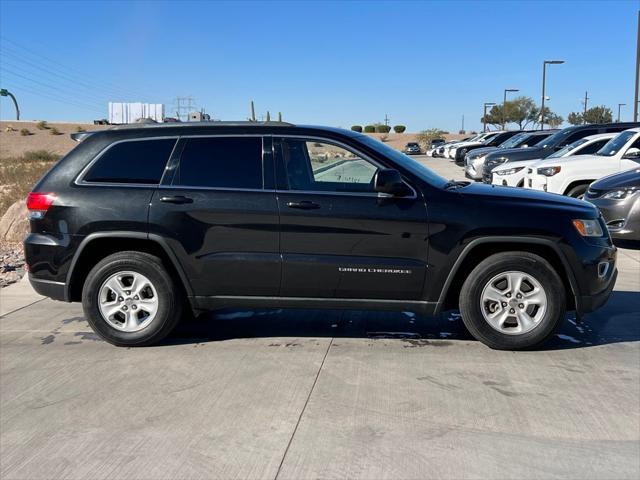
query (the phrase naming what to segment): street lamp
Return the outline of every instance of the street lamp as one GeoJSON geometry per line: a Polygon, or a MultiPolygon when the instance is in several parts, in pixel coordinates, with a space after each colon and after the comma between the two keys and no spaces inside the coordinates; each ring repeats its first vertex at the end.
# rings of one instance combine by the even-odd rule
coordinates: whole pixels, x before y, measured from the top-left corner
{"type": "Polygon", "coordinates": [[[619,103],[618,105],[618,109],[617,122],[620,123],[621,119],[621,107],[627,105],[624,103],[619,103]]]}
{"type": "Polygon", "coordinates": [[[503,106],[502,117],[503,121],[502,128],[504,131],[506,128],[506,97],[508,92],[519,92],[519,89],[505,89],[504,91],[503,106]]]}
{"type": "Polygon", "coordinates": [[[563,64],[565,60],[545,60],[543,63],[543,69],[542,90],[541,113],[541,117],[540,122],[541,126],[541,130],[544,130],[544,120],[545,110],[544,112],[545,104],[545,98],[546,76],[546,66],[553,64],[563,64]]]}
{"type": "Polygon", "coordinates": [[[14,95],[6,89],[2,88],[4,89],[0,89],[0,96],[7,96],[11,98],[14,104],[16,112],[16,120],[20,120],[20,112],[17,101],[14,95]]]}
{"type": "Polygon", "coordinates": [[[486,124],[487,107],[491,106],[495,106],[497,104],[489,102],[485,102],[484,104],[483,121],[483,133],[486,132],[487,127],[486,124]]]}

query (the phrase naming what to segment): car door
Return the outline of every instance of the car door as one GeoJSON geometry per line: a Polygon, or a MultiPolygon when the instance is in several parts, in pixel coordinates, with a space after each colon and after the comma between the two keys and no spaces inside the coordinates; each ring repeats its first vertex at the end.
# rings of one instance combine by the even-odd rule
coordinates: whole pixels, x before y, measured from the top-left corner
{"type": "Polygon", "coordinates": [[[277,296],[280,284],[280,263],[277,206],[273,182],[273,169],[270,138],[257,135],[231,136],[181,137],[162,182],[152,199],[149,216],[149,230],[151,235],[158,235],[168,244],[182,265],[196,296],[277,296]]]}
{"type": "Polygon", "coordinates": [[[373,178],[378,169],[385,166],[364,155],[352,147],[328,139],[297,137],[274,138],[274,150],[276,159],[277,199],[280,216],[280,248],[283,262],[280,294],[285,297],[324,297],[366,299],[422,299],[427,262],[427,213],[423,197],[416,189],[410,188],[410,194],[401,198],[380,197],[373,189],[373,178]]]}

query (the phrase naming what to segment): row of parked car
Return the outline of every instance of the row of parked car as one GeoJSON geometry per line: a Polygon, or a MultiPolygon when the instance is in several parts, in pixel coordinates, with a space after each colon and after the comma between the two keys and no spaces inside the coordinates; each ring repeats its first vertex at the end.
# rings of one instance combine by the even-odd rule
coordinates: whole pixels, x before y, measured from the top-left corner
{"type": "Polygon", "coordinates": [[[534,189],[579,198],[595,204],[601,210],[613,238],[640,241],[640,123],[611,123],[574,126],[560,130],[530,131],[498,131],[486,132],[464,140],[445,143],[434,147],[427,152],[431,156],[448,158],[464,168],[465,176],[471,180],[498,185],[534,189]]]}

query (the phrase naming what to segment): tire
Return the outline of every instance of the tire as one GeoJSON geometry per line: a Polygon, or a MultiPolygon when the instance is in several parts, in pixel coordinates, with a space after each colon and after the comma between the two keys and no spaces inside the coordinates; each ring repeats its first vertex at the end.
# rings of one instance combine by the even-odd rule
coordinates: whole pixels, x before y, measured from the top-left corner
{"type": "Polygon", "coordinates": [[[182,295],[176,293],[180,290],[158,257],[145,253],[134,251],[124,251],[109,256],[100,261],[89,273],[83,286],[82,301],[85,316],[95,333],[108,342],[117,346],[146,346],[158,343],[170,333],[181,318],[183,302],[182,295]],[[136,284],[132,285],[133,279],[136,279],[136,284]],[[121,297],[115,292],[120,292],[121,297]]]}
{"type": "Polygon", "coordinates": [[[565,317],[566,300],[564,284],[558,274],[548,261],[541,257],[527,252],[505,252],[490,256],[478,264],[464,282],[460,293],[459,304],[463,322],[473,337],[492,348],[503,350],[517,350],[533,348],[545,342],[556,330],[565,317]],[[518,290],[514,289],[518,282],[520,277],[522,288],[518,290]],[[492,297],[497,296],[499,302],[494,301],[492,297]],[[494,320],[488,319],[496,315],[494,320]],[[543,295],[538,293],[541,288],[543,295]]]}
{"type": "Polygon", "coordinates": [[[584,195],[588,188],[588,184],[581,184],[583,185],[578,185],[574,187],[567,191],[566,195],[570,197],[581,199],[585,196],[584,195]]]}

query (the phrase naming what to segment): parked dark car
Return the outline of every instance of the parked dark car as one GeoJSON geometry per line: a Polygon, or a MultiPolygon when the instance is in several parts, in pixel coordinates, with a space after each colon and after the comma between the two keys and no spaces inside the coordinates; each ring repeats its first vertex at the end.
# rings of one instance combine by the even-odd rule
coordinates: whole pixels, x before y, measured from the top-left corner
{"type": "Polygon", "coordinates": [[[604,217],[611,236],[616,239],[640,242],[640,168],[637,168],[607,176],[591,184],[585,194],[584,199],[598,207],[604,217]]]}
{"type": "Polygon", "coordinates": [[[588,136],[600,133],[619,132],[640,126],[640,123],[626,122],[622,123],[596,124],[591,124],[568,127],[559,131],[547,138],[545,142],[540,143],[534,147],[514,149],[503,149],[490,153],[485,157],[485,161],[491,162],[494,167],[507,162],[534,159],[543,159],[550,155],[554,152],[579,139],[588,136]]]}
{"type": "Polygon", "coordinates": [[[604,304],[616,282],[616,252],[597,208],[580,200],[533,191],[446,180],[400,152],[368,136],[339,129],[293,125],[279,122],[198,123],[122,126],[89,134],[38,182],[28,199],[31,232],[24,243],[30,282],[38,293],[58,300],[82,302],[85,316],[97,335],[118,346],[153,345],[168,335],[183,315],[195,315],[206,310],[231,307],[283,307],[412,310],[430,314],[460,307],[463,321],[472,335],[493,348],[518,349],[538,345],[548,339],[565,318],[565,310],[576,310],[578,317],[604,304]]]}
{"type": "Polygon", "coordinates": [[[520,133],[520,131],[506,131],[499,133],[485,142],[474,142],[456,150],[456,154],[454,160],[457,165],[462,166],[464,165],[465,157],[468,153],[478,148],[493,147],[497,147],[507,140],[520,133]]]}
{"type": "Polygon", "coordinates": [[[419,144],[416,142],[410,142],[408,143],[407,143],[404,149],[404,153],[408,155],[418,155],[422,153],[419,144]]]}
{"type": "Polygon", "coordinates": [[[447,140],[440,138],[430,140],[429,149],[432,149],[440,146],[447,142],[445,141],[447,140]]]}

